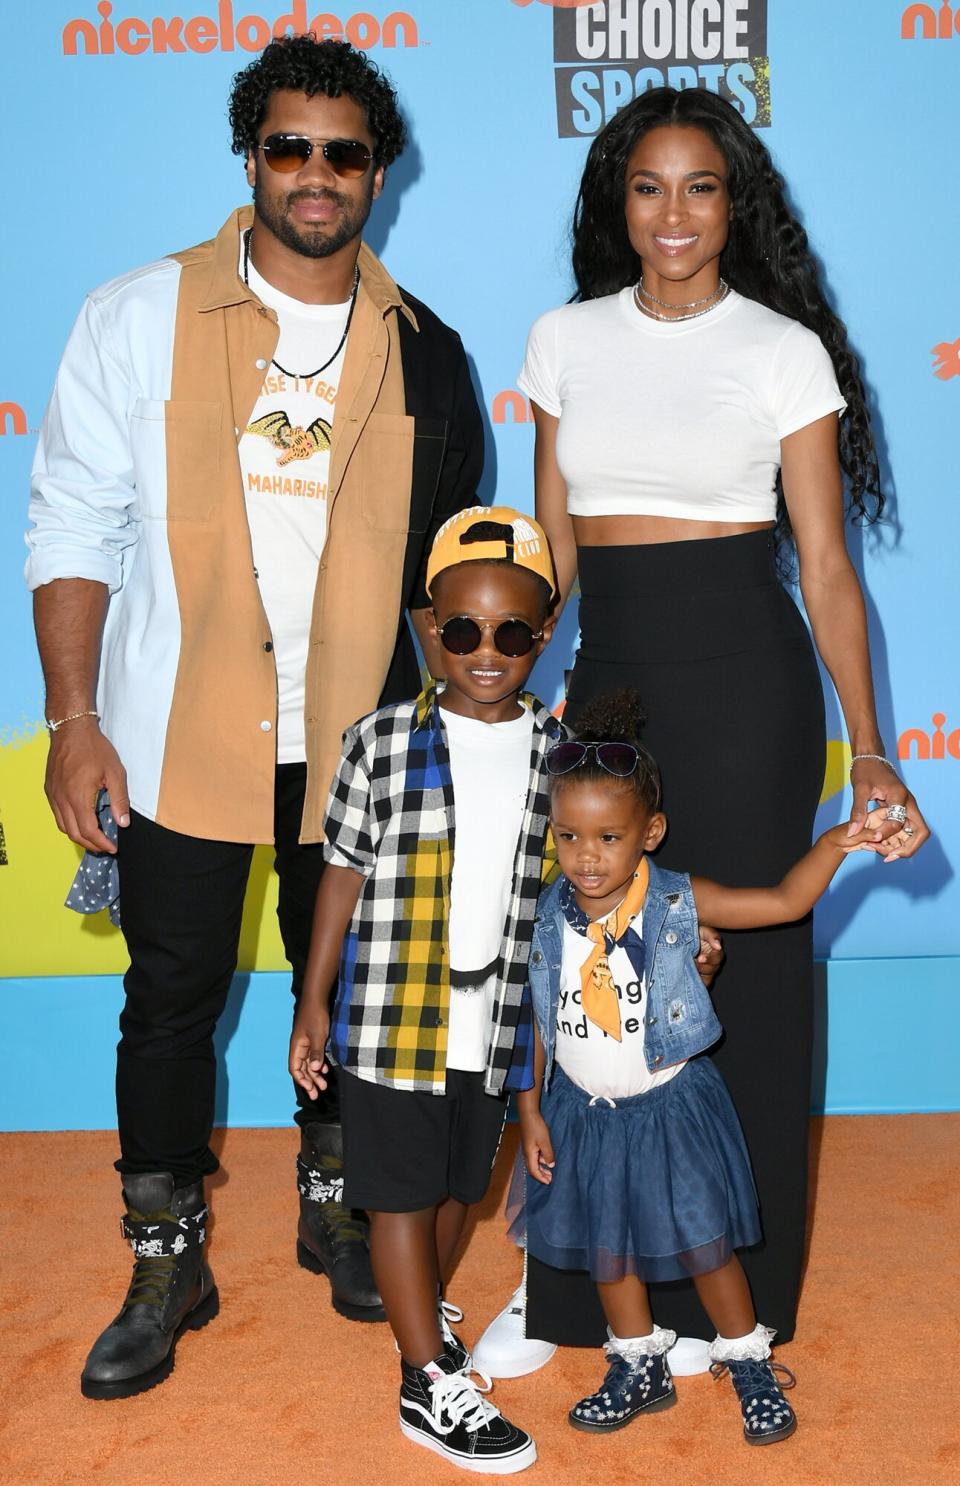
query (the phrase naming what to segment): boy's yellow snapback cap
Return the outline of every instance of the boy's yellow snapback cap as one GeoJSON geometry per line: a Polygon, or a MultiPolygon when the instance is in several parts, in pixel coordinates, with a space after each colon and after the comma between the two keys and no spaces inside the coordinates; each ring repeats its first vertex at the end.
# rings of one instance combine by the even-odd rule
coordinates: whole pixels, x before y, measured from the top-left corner
{"type": "Polygon", "coordinates": [[[461,511],[447,521],[437,532],[428,561],[425,587],[430,594],[435,577],[444,569],[466,562],[496,559],[509,561],[538,575],[546,581],[554,598],[557,594],[552,558],[546,536],[541,526],[532,518],[512,508],[475,506],[461,511]]]}

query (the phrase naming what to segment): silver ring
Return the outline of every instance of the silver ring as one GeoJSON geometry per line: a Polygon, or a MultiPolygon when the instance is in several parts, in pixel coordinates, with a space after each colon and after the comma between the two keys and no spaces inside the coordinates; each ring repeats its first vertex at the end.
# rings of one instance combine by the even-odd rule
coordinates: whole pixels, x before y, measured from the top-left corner
{"type": "Polygon", "coordinates": [[[908,825],[901,826],[901,834],[904,836],[909,838],[914,836],[915,832],[914,828],[908,825]]]}
{"type": "Polygon", "coordinates": [[[888,820],[902,825],[907,819],[907,809],[905,805],[900,803],[891,805],[887,810],[885,817],[888,820]]]}

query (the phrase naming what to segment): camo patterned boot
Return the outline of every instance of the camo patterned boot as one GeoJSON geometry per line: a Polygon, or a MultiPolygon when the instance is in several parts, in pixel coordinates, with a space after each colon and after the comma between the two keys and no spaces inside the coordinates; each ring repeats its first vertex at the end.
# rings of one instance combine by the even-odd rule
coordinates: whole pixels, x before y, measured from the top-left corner
{"type": "Polygon", "coordinates": [[[219,1313],[218,1293],[204,1255],[205,1232],[208,1210],[204,1202],[202,1181],[177,1189],[169,1172],[124,1176],[124,1195],[127,1211],[121,1221],[121,1230],[132,1246],[135,1261],[130,1285],[121,1311],[94,1343],[81,1376],[81,1393],[91,1399],[118,1399],[137,1395],[163,1381],[174,1369],[176,1343],[185,1330],[199,1330],[219,1313]]]}
{"type": "Polygon", "coordinates": [[[297,1248],[298,1264],[314,1273],[327,1275],[331,1283],[333,1309],[350,1320],[386,1321],[386,1315],[372,1272],[369,1253],[369,1226],[365,1214],[344,1208],[341,1201],[343,1187],[342,1134],[340,1125],[311,1123],[301,1130],[301,1152],[297,1160],[300,1209],[297,1248]]]}

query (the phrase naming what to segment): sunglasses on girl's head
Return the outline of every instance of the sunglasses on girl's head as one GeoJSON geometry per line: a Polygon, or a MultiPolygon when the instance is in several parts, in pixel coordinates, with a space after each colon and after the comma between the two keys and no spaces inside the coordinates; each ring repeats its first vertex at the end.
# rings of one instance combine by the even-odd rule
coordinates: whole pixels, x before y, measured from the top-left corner
{"type": "Polygon", "coordinates": [[[556,745],[546,756],[546,770],[552,775],[563,775],[584,764],[592,752],[600,767],[613,776],[626,778],[633,774],[637,768],[639,760],[638,750],[630,744],[617,742],[593,743],[570,740],[556,745]]]}
{"type": "Polygon", "coordinates": [[[495,646],[501,655],[511,658],[518,658],[529,654],[536,642],[543,638],[543,631],[534,632],[529,624],[520,619],[507,619],[496,625],[488,624],[482,625],[469,616],[454,616],[437,628],[444,648],[452,654],[463,656],[474,652],[480,646],[484,629],[492,629],[495,646]]]}
{"type": "Polygon", "coordinates": [[[357,179],[365,174],[373,158],[371,151],[360,140],[334,139],[316,142],[297,134],[275,133],[268,136],[259,146],[270,169],[280,173],[292,173],[300,169],[311,157],[315,149],[319,149],[334,174],[343,179],[357,179]]]}

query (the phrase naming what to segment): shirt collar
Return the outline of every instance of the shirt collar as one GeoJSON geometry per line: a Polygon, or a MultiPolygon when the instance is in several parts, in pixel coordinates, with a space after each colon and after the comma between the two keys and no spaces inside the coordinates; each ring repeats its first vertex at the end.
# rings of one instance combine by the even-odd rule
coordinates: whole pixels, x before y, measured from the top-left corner
{"type": "MultiPolygon", "coordinates": [[[[534,730],[544,734],[549,738],[559,740],[565,736],[564,726],[545,706],[536,696],[528,692],[520,692],[518,699],[533,714],[534,730]]],[[[421,692],[416,701],[414,727],[418,729],[439,721],[438,690],[435,681],[430,681],[421,692]]]]}
{"type": "MultiPolygon", "coordinates": [[[[245,302],[259,303],[257,297],[243,281],[238,270],[241,234],[253,225],[254,213],[253,206],[244,206],[232,213],[215,238],[208,290],[200,305],[201,313],[245,302]]],[[[414,330],[419,329],[414,313],[404,301],[397,285],[376,256],[365,243],[361,243],[358,258],[361,288],[382,315],[392,308],[397,308],[404,314],[414,330]]]]}

